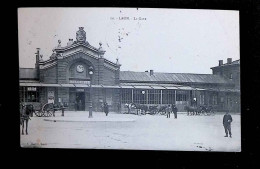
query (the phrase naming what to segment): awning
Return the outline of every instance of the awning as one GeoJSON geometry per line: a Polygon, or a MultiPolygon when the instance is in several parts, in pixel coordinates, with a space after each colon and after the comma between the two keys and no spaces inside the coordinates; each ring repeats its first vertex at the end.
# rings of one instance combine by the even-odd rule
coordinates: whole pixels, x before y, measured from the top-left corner
{"type": "Polygon", "coordinates": [[[156,86],[152,85],[154,86],[149,86],[152,87],[154,89],[160,89],[164,90],[165,88],[161,86],[156,86]]]}
{"type": "Polygon", "coordinates": [[[115,86],[105,85],[100,85],[104,88],[117,88],[115,89],[121,88],[119,86],[115,86]]]}
{"type": "Polygon", "coordinates": [[[134,86],[134,88],[139,89],[153,89],[149,86],[134,86]]]}
{"type": "Polygon", "coordinates": [[[102,85],[90,85],[94,88],[102,88],[102,85]]]}
{"type": "Polygon", "coordinates": [[[134,89],[134,87],[132,86],[120,86],[120,88],[127,89],[134,89]]]}
{"type": "Polygon", "coordinates": [[[84,84],[75,84],[74,83],[75,87],[80,87],[84,88],[89,87],[88,85],[84,84]]]}
{"type": "Polygon", "coordinates": [[[207,90],[205,89],[199,88],[195,88],[195,90],[207,90]]]}
{"type": "Polygon", "coordinates": [[[41,83],[42,86],[47,87],[61,87],[61,85],[59,84],[49,84],[41,83]]]}
{"type": "Polygon", "coordinates": [[[183,90],[194,90],[196,89],[189,86],[178,86],[178,89],[183,90]]]}
{"type": "Polygon", "coordinates": [[[20,86],[32,86],[35,87],[33,86],[39,87],[37,86],[42,86],[41,83],[20,83],[20,86]]]}
{"type": "Polygon", "coordinates": [[[174,86],[162,86],[165,87],[167,89],[174,90],[178,90],[178,88],[174,86]]]}
{"type": "Polygon", "coordinates": [[[40,83],[20,83],[20,86],[25,86],[40,87],[63,87],[59,84],[54,84],[40,83]]]}
{"type": "Polygon", "coordinates": [[[76,87],[72,84],[61,84],[62,87],[76,87]]]}

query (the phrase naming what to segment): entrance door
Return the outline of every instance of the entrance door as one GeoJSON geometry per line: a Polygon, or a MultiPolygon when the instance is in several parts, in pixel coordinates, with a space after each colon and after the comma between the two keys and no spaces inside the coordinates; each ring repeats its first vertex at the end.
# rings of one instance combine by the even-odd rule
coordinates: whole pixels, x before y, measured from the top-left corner
{"type": "Polygon", "coordinates": [[[76,110],[79,111],[85,111],[85,93],[83,92],[76,92],[76,110]]]}

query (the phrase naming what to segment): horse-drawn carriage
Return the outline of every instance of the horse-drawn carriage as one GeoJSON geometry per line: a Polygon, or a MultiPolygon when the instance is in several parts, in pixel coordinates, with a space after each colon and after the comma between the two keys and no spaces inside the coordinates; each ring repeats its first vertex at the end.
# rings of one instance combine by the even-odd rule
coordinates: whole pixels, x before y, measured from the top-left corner
{"type": "Polygon", "coordinates": [[[45,104],[38,109],[34,110],[34,114],[38,117],[46,117],[55,116],[55,111],[59,111],[60,110],[65,111],[63,110],[68,108],[68,107],[67,103],[61,104],[45,103],[47,104],[45,104]]]}
{"type": "Polygon", "coordinates": [[[207,116],[211,115],[215,115],[215,112],[213,106],[209,105],[211,106],[203,105],[199,105],[201,106],[185,106],[184,109],[185,110],[187,111],[187,115],[203,115],[207,116]]]}
{"type": "Polygon", "coordinates": [[[167,105],[163,105],[159,107],[158,105],[153,105],[149,106],[142,104],[132,103],[128,103],[130,104],[125,104],[125,106],[128,110],[127,109],[127,114],[131,114],[144,115],[148,114],[153,115],[159,114],[162,115],[166,115],[166,111],[167,105]]]}

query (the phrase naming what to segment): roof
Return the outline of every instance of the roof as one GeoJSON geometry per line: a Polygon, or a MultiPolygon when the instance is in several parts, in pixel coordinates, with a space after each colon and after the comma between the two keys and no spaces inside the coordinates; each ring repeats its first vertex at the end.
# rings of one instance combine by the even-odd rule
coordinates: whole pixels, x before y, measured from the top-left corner
{"type": "Polygon", "coordinates": [[[120,81],[123,82],[139,82],[143,83],[146,82],[153,83],[157,82],[164,83],[206,83],[223,84],[230,83],[228,80],[218,75],[208,74],[201,74],[181,73],[168,73],[154,72],[153,75],[150,75],[150,72],[142,72],[124,71],[120,71],[120,81]]]}
{"type": "Polygon", "coordinates": [[[210,67],[212,68],[210,69],[215,68],[221,67],[228,66],[240,65],[240,59],[238,60],[236,60],[230,63],[231,64],[226,63],[220,66],[210,67]]]}
{"type": "Polygon", "coordinates": [[[19,71],[19,79],[35,79],[39,78],[37,76],[37,70],[34,68],[20,68],[19,71]]]}

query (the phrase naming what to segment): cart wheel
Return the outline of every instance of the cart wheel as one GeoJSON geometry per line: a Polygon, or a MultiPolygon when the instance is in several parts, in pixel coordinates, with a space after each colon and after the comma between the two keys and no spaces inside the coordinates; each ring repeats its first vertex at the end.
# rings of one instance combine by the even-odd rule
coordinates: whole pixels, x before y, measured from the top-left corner
{"type": "Polygon", "coordinates": [[[40,117],[40,115],[39,111],[35,111],[34,114],[38,117],[40,117]]]}
{"type": "Polygon", "coordinates": [[[43,111],[42,111],[41,115],[43,116],[41,117],[46,117],[46,110],[45,110],[43,111]]]}

